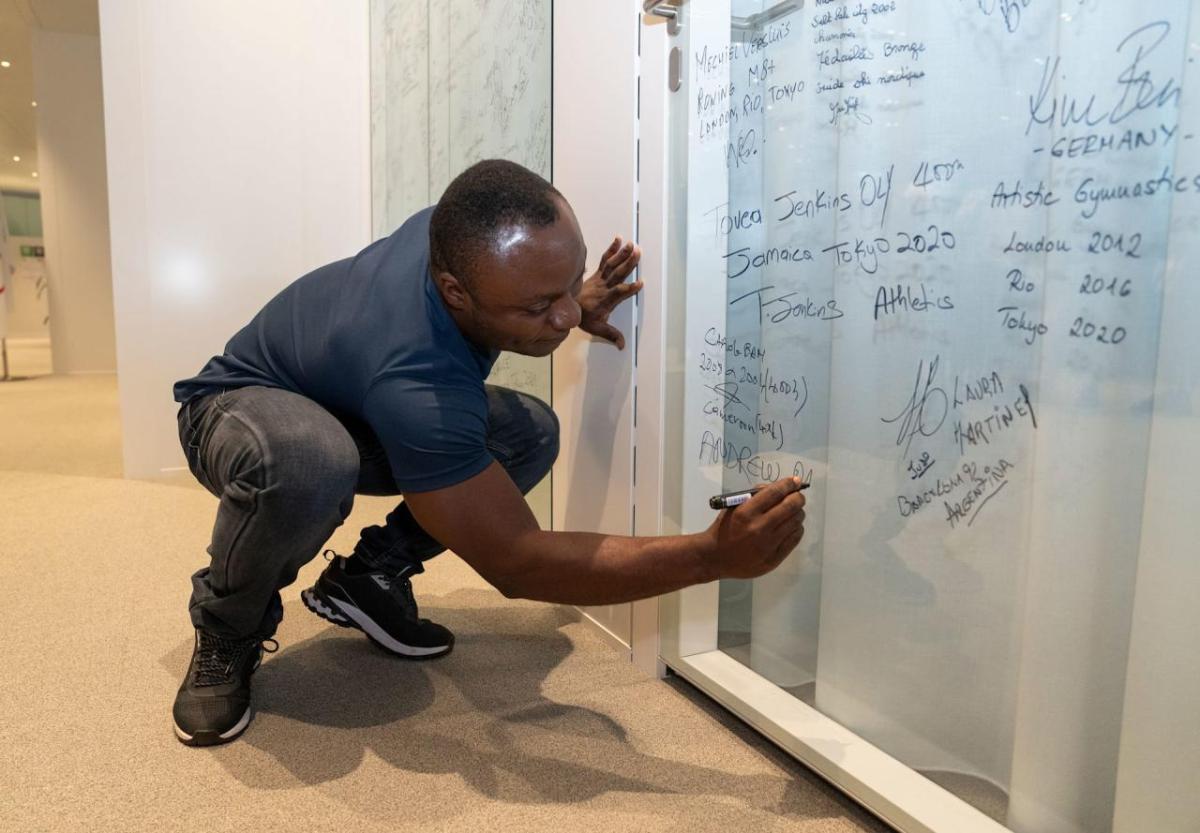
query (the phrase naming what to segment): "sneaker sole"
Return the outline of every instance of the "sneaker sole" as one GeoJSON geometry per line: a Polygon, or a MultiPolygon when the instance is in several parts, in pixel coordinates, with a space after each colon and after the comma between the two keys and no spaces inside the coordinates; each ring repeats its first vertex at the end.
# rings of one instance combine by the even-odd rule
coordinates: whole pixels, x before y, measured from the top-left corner
{"type": "Polygon", "coordinates": [[[454,646],[453,637],[448,645],[431,647],[410,646],[397,640],[388,634],[369,617],[351,603],[329,596],[314,587],[302,591],[301,598],[306,607],[315,614],[338,626],[359,629],[372,641],[388,652],[406,659],[433,659],[449,653],[454,646]]]}
{"type": "Polygon", "coordinates": [[[209,732],[199,732],[195,735],[191,735],[183,731],[178,725],[173,722],[174,731],[178,740],[185,745],[197,747],[204,746],[212,746],[230,742],[240,736],[246,729],[251,721],[252,709],[248,706],[245,712],[235,725],[225,732],[221,733],[209,732]]]}

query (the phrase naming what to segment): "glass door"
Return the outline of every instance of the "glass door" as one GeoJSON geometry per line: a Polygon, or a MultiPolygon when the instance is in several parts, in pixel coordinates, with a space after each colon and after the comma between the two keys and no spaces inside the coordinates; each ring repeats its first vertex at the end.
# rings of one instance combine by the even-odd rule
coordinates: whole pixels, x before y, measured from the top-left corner
{"type": "Polygon", "coordinates": [[[724,581],[678,593],[663,602],[663,659],[902,831],[1051,833],[1200,830],[1200,653],[1178,634],[1198,632],[1200,617],[1177,589],[1200,581],[1196,513],[1176,493],[1196,494],[1183,473],[1200,461],[1200,373],[1195,362],[1200,301],[1191,265],[1200,250],[1199,16],[1187,0],[1116,6],[1087,0],[996,2],[691,0],[677,5],[680,88],[671,98],[672,305],[683,312],[670,339],[676,352],[672,515],[685,533],[709,526],[708,496],[795,474],[810,482],[806,540],[781,568],[754,581],[724,581]]]}

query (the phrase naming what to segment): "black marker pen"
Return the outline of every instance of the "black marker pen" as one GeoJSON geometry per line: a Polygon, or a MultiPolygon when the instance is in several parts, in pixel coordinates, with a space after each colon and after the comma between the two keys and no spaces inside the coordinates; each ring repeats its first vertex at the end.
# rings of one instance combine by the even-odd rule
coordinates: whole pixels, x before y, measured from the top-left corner
{"type": "MultiPolygon", "coordinates": [[[[731,508],[746,502],[767,486],[756,486],[749,489],[731,492],[711,497],[709,501],[710,508],[716,510],[731,508]]],[[[799,485],[798,490],[808,489],[811,484],[806,482],[799,485]]]]}

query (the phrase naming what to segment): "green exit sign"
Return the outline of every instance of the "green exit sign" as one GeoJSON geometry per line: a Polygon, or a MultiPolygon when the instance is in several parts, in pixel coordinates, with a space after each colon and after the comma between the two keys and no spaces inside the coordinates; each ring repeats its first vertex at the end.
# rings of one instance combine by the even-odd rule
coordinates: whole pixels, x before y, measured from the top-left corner
{"type": "Polygon", "coordinates": [[[21,245],[20,252],[22,257],[44,258],[44,246],[21,245]]]}

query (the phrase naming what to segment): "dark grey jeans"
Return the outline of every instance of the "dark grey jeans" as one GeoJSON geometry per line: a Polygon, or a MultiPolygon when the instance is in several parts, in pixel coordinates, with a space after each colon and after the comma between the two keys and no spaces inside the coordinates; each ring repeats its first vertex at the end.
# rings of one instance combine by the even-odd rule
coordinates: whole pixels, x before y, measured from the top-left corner
{"type": "MultiPolygon", "coordinates": [[[[279,389],[251,386],[194,398],[179,408],[179,436],[192,473],[220,502],[208,552],[211,563],[193,575],[190,611],[193,624],[229,636],[271,636],[282,618],[281,589],[294,581],[300,568],[311,560],[351,511],[355,494],[398,495],[382,445],[365,424],[340,419],[305,396],[279,389]]],[[[549,407],[537,398],[488,384],[488,448],[524,494],[548,473],[558,453],[558,421],[549,407]]],[[[392,574],[421,572],[421,563],[445,549],[420,527],[403,501],[381,524],[363,529],[353,555],[392,574]]]]}

